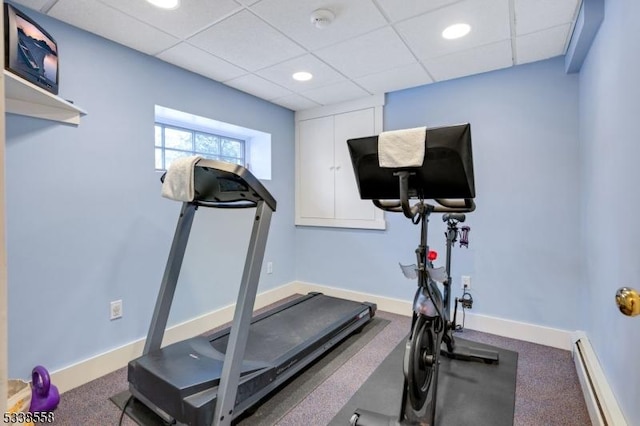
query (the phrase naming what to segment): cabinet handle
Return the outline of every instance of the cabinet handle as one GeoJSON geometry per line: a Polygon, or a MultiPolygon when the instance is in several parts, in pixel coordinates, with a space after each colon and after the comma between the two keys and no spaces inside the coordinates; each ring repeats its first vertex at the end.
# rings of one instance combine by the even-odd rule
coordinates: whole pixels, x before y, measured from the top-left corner
{"type": "Polygon", "coordinates": [[[335,168],[335,166],[331,166],[330,165],[329,170],[334,170],[335,168]]]}
{"type": "Polygon", "coordinates": [[[337,170],[340,170],[341,166],[337,165],[339,166],[335,166],[336,171],[337,170]]]}

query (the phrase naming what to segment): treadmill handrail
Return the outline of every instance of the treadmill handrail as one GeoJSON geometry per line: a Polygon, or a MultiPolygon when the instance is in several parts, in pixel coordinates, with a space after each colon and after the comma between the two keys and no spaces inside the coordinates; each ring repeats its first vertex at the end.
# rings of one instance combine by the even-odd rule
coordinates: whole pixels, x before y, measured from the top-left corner
{"type": "Polygon", "coordinates": [[[231,209],[238,208],[255,208],[258,203],[247,200],[239,200],[241,201],[227,202],[205,201],[196,201],[192,202],[198,206],[218,208],[227,208],[231,209]]]}

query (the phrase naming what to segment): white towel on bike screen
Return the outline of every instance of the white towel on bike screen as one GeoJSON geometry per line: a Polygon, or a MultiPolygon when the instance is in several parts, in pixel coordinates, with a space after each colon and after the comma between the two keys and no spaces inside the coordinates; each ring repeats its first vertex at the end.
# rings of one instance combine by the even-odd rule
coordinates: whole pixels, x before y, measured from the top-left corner
{"type": "Polygon", "coordinates": [[[426,140],[426,127],[413,128],[401,130],[384,132],[379,135],[378,140],[378,146],[379,166],[385,168],[421,167],[424,160],[426,140]]]}

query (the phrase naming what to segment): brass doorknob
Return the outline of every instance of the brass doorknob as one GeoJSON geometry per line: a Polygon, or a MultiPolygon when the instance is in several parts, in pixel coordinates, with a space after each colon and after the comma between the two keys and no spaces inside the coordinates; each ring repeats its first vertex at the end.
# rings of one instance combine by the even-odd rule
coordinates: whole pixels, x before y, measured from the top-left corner
{"type": "Polygon", "coordinates": [[[616,302],[621,312],[625,315],[633,317],[634,316],[640,315],[640,295],[635,289],[627,287],[623,287],[617,290],[616,297],[616,302]]]}

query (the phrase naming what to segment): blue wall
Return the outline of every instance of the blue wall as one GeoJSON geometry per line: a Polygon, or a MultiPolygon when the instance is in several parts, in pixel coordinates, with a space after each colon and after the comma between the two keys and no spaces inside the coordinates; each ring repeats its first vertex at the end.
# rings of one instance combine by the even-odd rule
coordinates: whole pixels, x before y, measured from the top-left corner
{"type": "MultiPolygon", "coordinates": [[[[293,227],[294,134],[293,113],[46,17],[36,15],[61,44],[61,96],[75,101],[89,112],[78,128],[8,114],[6,170],[9,279],[9,360],[11,377],[27,377],[34,364],[43,363],[53,371],[145,336],[180,206],[160,197],[159,174],[153,170],[153,106],[157,104],[272,133],[272,180],[265,183],[280,203],[272,224],[266,259],[274,262],[274,274],[262,276],[261,290],[299,280],[410,300],[416,284],[403,278],[396,263],[413,263],[418,230],[399,215],[387,214],[388,230],[380,231],[293,227]],[[114,299],[124,300],[124,319],[108,321],[108,304],[114,299]]],[[[640,203],[636,185],[640,174],[635,162],[640,150],[634,133],[640,90],[635,72],[640,66],[638,26],[630,19],[640,14],[640,4],[631,0],[607,2],[606,17],[580,75],[566,75],[561,58],[388,94],[384,129],[471,122],[473,133],[478,210],[469,216],[471,248],[455,250],[454,277],[458,294],[460,274],[473,276],[474,312],[571,330],[586,328],[628,420],[640,417],[637,377],[628,378],[640,347],[640,327],[617,313],[611,301],[619,285],[637,285],[640,229],[633,216],[640,203]]],[[[196,218],[171,321],[173,325],[234,301],[251,222],[251,212],[201,211],[196,218]]],[[[444,255],[443,226],[436,217],[431,226],[431,246],[444,255]]]]}
{"type": "Polygon", "coordinates": [[[637,123],[640,115],[638,73],[640,66],[640,28],[635,21],[640,14],[640,3],[634,0],[605,1],[605,18],[580,73],[580,128],[581,180],[583,189],[582,210],[582,225],[584,264],[584,291],[588,296],[586,328],[601,364],[630,425],[640,425],[640,377],[637,366],[640,349],[640,324],[638,318],[630,319],[619,314],[613,302],[617,288],[625,285],[640,289],[640,263],[640,227],[636,216],[640,205],[640,170],[638,163],[640,148],[637,123]]]}
{"type": "MultiPolygon", "coordinates": [[[[581,328],[575,304],[580,303],[578,211],[580,199],[578,158],[578,76],[565,74],[562,57],[513,68],[392,93],[387,96],[384,114],[384,130],[423,126],[436,126],[470,122],[472,130],[478,210],[467,217],[471,228],[469,249],[456,249],[453,260],[454,289],[460,293],[460,275],[471,275],[475,312],[503,318],[565,329],[581,328]]],[[[386,213],[388,229],[384,231],[366,231],[299,228],[297,236],[297,279],[407,300],[412,299],[415,283],[402,277],[397,263],[414,263],[414,250],[419,240],[418,229],[400,215],[386,213]]],[[[444,256],[444,227],[436,214],[430,222],[430,244],[444,256]]]]}
{"type": "MultiPolygon", "coordinates": [[[[160,197],[160,174],[154,171],[154,105],[157,104],[272,134],[273,179],[264,183],[280,203],[272,223],[266,258],[274,263],[274,274],[261,277],[260,291],[294,280],[293,221],[294,129],[292,112],[31,11],[60,44],[61,66],[60,96],[74,101],[88,112],[78,128],[14,115],[7,115],[6,163],[9,305],[9,371],[11,377],[28,377],[33,366],[42,362],[52,371],[145,337],[181,205],[160,197]],[[124,318],[109,322],[109,301],[123,299],[124,318]]],[[[198,210],[170,321],[174,325],[235,301],[252,223],[252,211],[198,210]]]]}

